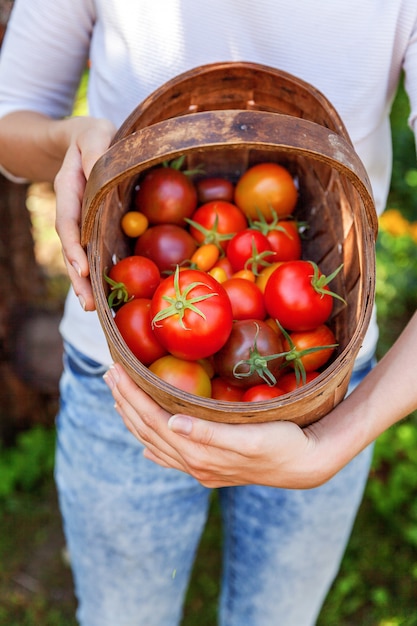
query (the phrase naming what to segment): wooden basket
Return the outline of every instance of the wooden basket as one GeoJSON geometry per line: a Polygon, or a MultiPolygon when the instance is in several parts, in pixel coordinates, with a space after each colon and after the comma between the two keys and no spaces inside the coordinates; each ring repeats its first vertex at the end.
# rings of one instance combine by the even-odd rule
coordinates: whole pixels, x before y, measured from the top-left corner
{"type": "Polygon", "coordinates": [[[232,62],[199,67],[175,78],[157,90],[135,109],[120,128],[110,148],[97,162],[87,183],[83,206],[82,241],[87,251],[98,314],[114,360],[121,363],[140,387],[171,413],[184,412],[215,421],[237,423],[288,420],[304,426],[327,414],[345,396],[354,361],[369,323],[374,298],[375,278],[375,244],[377,221],[369,180],[337,112],[324,96],[310,85],[289,74],[261,65],[239,62],[232,62]],[[256,403],[230,403],[195,396],[177,389],[153,374],[134,357],[121,337],[107,303],[108,287],[103,279],[103,270],[111,265],[113,255],[124,257],[131,252],[131,244],[121,232],[120,218],[130,206],[133,188],[141,172],[164,161],[186,154],[187,169],[204,163],[205,174],[222,175],[236,179],[250,165],[264,161],[274,161],[288,168],[300,184],[300,196],[295,216],[310,224],[304,244],[305,257],[316,261],[326,275],[343,263],[343,268],[330,286],[346,300],[346,305],[336,300],[330,322],[339,344],[336,357],[318,378],[298,390],[275,399],[256,403]]]}

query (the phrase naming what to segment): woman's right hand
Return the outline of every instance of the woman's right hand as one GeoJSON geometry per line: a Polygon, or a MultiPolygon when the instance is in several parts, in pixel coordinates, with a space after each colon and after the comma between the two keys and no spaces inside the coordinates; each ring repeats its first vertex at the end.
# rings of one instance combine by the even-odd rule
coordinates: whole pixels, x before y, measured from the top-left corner
{"type": "Polygon", "coordinates": [[[54,180],[54,187],[56,195],[56,230],[61,241],[64,258],[70,280],[82,307],[89,311],[94,310],[95,306],[90,282],[87,256],[80,242],[81,236],[81,213],[82,201],[86,182],[95,163],[102,154],[108,149],[115,132],[115,128],[112,123],[107,120],[88,117],[74,117],[55,123],[59,125],[68,146],[61,166],[54,180]]]}

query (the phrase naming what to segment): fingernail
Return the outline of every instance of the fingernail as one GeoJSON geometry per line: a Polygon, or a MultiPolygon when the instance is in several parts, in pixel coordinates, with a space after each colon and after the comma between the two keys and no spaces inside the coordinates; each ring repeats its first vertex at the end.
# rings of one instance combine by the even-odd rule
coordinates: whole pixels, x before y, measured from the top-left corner
{"type": "Polygon", "coordinates": [[[117,369],[114,364],[112,364],[109,369],[109,372],[115,382],[118,383],[120,379],[120,377],[117,369]]]}
{"type": "Polygon", "coordinates": [[[104,381],[110,389],[113,389],[114,385],[114,381],[113,378],[109,372],[107,372],[103,375],[103,379],[104,381]]]}
{"type": "Polygon", "coordinates": [[[189,435],[192,430],[192,420],[185,416],[176,415],[172,415],[168,421],[168,425],[169,429],[178,434],[189,435]]]}
{"type": "Polygon", "coordinates": [[[86,310],[86,303],[84,297],[81,295],[79,295],[78,298],[80,304],[84,311],[86,310]]]}
{"type": "Polygon", "coordinates": [[[73,261],[72,264],[72,266],[77,273],[80,278],[81,276],[81,271],[80,267],[76,261],[73,261]]]}

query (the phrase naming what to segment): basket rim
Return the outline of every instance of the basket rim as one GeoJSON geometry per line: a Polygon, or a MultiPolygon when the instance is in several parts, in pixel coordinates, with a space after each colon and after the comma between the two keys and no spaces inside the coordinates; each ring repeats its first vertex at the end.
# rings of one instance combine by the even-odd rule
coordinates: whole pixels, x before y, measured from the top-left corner
{"type": "Polygon", "coordinates": [[[193,113],[155,123],[121,139],[110,147],[95,164],[87,182],[83,199],[81,244],[84,248],[91,238],[93,223],[100,211],[101,203],[110,190],[122,182],[146,169],[183,154],[210,149],[261,147],[266,150],[277,151],[304,156],[324,162],[346,176],[356,188],[362,198],[369,226],[376,238],[378,223],[370,180],[362,162],[349,142],[341,136],[318,124],[292,116],[270,112],[232,109],[193,113]],[[307,135],[315,140],[309,149],[305,144],[307,135]],[[190,134],[190,123],[195,131],[190,134]]]}

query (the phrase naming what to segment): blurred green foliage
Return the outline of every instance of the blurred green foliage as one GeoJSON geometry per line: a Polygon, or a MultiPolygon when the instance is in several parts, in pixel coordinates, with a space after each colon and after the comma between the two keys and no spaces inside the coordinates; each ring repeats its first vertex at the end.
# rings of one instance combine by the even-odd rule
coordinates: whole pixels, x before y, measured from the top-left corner
{"type": "MultiPolygon", "coordinates": [[[[417,414],[414,413],[381,435],[375,445],[372,469],[361,508],[338,576],[324,606],[317,626],[350,626],[359,624],[363,626],[417,626],[417,463],[417,414]]],[[[417,175],[414,137],[407,124],[409,105],[402,85],[394,104],[391,117],[393,138],[393,173],[388,209],[395,209],[409,224],[405,230],[403,223],[397,224],[397,233],[384,229],[382,221],[377,243],[377,266],[376,297],[380,335],[378,351],[379,358],[388,350],[415,311],[417,302],[417,231],[414,227],[417,220],[417,175]]]]}
{"type": "Polygon", "coordinates": [[[380,332],[380,339],[378,349],[379,355],[384,354],[400,333],[416,307],[417,299],[417,246],[415,241],[409,234],[394,236],[380,228],[377,243],[376,299],[380,332]]]}
{"type": "Polygon", "coordinates": [[[10,510],[19,494],[36,490],[52,472],[54,463],[55,434],[53,430],[38,425],[28,430],[23,432],[18,435],[14,446],[6,448],[0,445],[0,512],[5,509],[10,510]]]}
{"type": "Polygon", "coordinates": [[[412,221],[417,219],[416,207],[417,183],[416,149],[413,136],[408,125],[408,118],[410,111],[410,106],[402,82],[393,106],[391,117],[391,123],[393,139],[393,168],[391,188],[388,206],[399,208],[403,214],[408,220],[412,221]]]}

